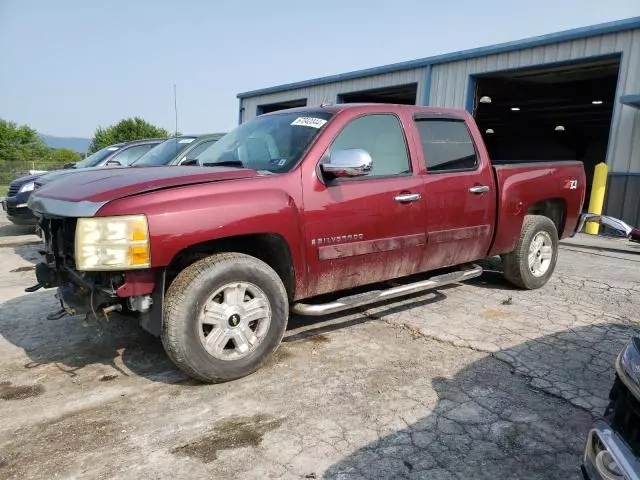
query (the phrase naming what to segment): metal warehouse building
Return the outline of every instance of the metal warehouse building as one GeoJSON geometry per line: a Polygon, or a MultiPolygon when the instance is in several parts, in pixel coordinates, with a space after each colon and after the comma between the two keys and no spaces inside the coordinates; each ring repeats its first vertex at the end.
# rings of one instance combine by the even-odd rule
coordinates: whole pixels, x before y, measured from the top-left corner
{"type": "Polygon", "coordinates": [[[277,86],[239,94],[239,123],[260,114],[293,107],[326,103],[375,102],[425,105],[468,109],[475,116],[494,161],[531,161],[576,159],[584,162],[589,182],[596,164],[605,160],[610,168],[605,213],[620,218],[633,225],[640,225],[640,17],[617,21],[518,41],[277,86]]]}

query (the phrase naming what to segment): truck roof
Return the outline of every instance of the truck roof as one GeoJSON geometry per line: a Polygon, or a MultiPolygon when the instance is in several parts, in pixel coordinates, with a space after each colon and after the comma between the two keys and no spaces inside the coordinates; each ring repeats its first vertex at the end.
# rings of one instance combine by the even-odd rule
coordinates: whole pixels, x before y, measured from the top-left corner
{"type": "Polygon", "coordinates": [[[336,114],[344,111],[351,110],[358,112],[378,111],[382,106],[392,110],[408,110],[413,113],[438,114],[449,114],[465,118],[470,114],[466,110],[437,107],[401,104],[379,103],[348,103],[344,104],[337,104],[297,107],[273,112],[262,115],[275,115],[286,112],[312,112],[323,111],[336,114]]]}

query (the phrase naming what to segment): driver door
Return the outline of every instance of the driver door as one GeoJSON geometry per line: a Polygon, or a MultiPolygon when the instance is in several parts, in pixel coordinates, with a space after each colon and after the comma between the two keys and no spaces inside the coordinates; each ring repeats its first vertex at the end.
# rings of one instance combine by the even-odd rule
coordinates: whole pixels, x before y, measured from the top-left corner
{"type": "Polygon", "coordinates": [[[346,149],[364,149],[373,158],[370,174],[361,177],[332,179],[319,178],[319,169],[313,177],[305,176],[307,182],[303,188],[305,211],[305,230],[311,295],[333,292],[411,274],[418,271],[425,246],[424,203],[421,198],[422,179],[413,173],[412,163],[400,119],[393,113],[363,115],[349,121],[336,136],[320,161],[327,158],[334,151],[346,149]]]}

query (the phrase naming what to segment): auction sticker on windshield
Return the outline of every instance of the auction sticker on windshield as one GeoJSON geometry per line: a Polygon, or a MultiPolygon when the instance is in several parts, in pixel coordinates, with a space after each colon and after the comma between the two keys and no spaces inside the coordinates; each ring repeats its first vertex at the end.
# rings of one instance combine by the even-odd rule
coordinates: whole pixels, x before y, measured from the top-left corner
{"type": "Polygon", "coordinates": [[[299,117],[291,123],[291,125],[306,126],[316,128],[321,128],[328,121],[320,118],[310,117],[299,117]]]}

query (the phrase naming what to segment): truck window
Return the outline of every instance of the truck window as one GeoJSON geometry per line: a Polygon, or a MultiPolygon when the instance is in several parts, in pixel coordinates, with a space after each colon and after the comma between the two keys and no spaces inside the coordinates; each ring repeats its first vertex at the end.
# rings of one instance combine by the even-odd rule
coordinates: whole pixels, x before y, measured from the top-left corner
{"type": "Polygon", "coordinates": [[[373,177],[398,175],[412,173],[404,134],[398,118],[391,114],[371,114],[354,119],[346,125],[334,140],[325,155],[329,154],[335,150],[359,148],[367,151],[372,156],[372,171],[365,177],[360,177],[364,179],[373,177]]]}
{"type": "Polygon", "coordinates": [[[464,121],[458,120],[426,119],[416,121],[417,128],[420,136],[425,160],[428,173],[436,173],[476,169],[478,165],[477,155],[473,141],[464,121]]]}

